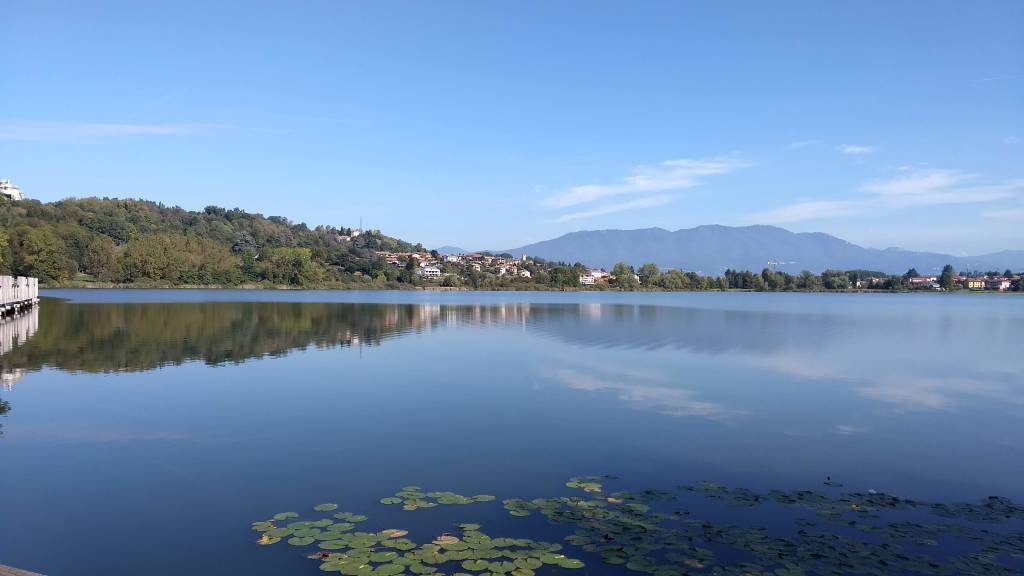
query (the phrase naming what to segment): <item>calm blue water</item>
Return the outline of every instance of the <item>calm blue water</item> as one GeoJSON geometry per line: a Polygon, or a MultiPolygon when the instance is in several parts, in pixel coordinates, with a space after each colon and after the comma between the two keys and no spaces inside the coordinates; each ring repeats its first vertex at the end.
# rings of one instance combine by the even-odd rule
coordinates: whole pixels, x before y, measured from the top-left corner
{"type": "MultiPolygon", "coordinates": [[[[875,490],[928,501],[973,502],[993,494],[1024,502],[1024,299],[1008,296],[774,294],[657,294],[49,290],[35,315],[13,320],[0,362],[11,389],[0,393],[11,409],[0,421],[0,562],[52,575],[318,574],[317,563],[284,544],[258,548],[249,522],[326,501],[371,517],[372,530],[399,526],[424,542],[462,522],[480,522],[488,533],[560,541],[572,528],[548,524],[543,517],[510,518],[500,500],[567,495],[567,477],[614,473],[614,490],[672,489],[703,480],[755,490],[819,490],[828,476],[850,491],[875,490]],[[377,502],[408,484],[468,494],[494,494],[498,502],[406,512],[377,502]]],[[[683,493],[693,516],[787,531],[779,512],[728,506],[683,493]]],[[[605,566],[583,551],[588,573],[628,574],[621,566],[605,566]]]]}

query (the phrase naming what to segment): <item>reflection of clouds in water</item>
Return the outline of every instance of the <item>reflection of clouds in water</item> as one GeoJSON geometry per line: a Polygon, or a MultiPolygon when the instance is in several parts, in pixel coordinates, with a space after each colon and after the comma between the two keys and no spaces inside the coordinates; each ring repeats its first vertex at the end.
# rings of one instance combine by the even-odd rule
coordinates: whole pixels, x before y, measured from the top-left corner
{"type": "Polygon", "coordinates": [[[622,401],[633,408],[654,411],[666,415],[684,417],[702,417],[715,420],[724,420],[742,413],[722,405],[695,399],[693,391],[668,385],[664,376],[654,373],[643,373],[629,374],[624,371],[594,367],[590,367],[591,372],[586,373],[578,369],[562,368],[549,371],[548,376],[554,380],[572,389],[592,392],[605,391],[614,393],[622,401]]]}
{"type": "Polygon", "coordinates": [[[913,376],[903,377],[887,375],[865,386],[856,388],[858,392],[869,398],[897,405],[907,409],[950,410],[954,408],[958,398],[969,397],[979,397],[1014,404],[1024,404],[1024,391],[995,380],[970,378],[913,376]]]}
{"type": "Polygon", "coordinates": [[[842,382],[864,397],[909,410],[954,410],[959,401],[973,397],[1013,404],[1024,404],[1024,370],[975,368],[969,365],[949,367],[954,361],[936,359],[936,372],[948,371],[948,375],[925,374],[912,356],[902,363],[897,354],[885,356],[885,362],[873,364],[862,356],[845,351],[840,342],[833,342],[834,349],[812,356],[801,357],[793,354],[765,356],[738,356],[734,361],[804,380],[826,380],[842,382]]]}
{"type": "Polygon", "coordinates": [[[869,431],[867,428],[853,425],[840,424],[835,427],[835,431],[839,434],[844,435],[852,435],[865,433],[869,431]]]}

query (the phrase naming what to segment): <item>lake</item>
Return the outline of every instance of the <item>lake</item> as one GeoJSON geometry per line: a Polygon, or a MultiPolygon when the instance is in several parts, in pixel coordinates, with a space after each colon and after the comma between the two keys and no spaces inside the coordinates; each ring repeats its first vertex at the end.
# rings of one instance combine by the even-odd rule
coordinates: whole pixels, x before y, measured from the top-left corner
{"type": "Polygon", "coordinates": [[[568,574],[1018,574],[1024,569],[1024,299],[1012,295],[668,293],[493,293],[48,290],[35,311],[4,323],[0,362],[9,412],[0,423],[0,563],[53,575],[318,574],[321,561],[306,556],[323,550],[325,568],[353,576],[462,573],[522,576],[568,574]]]}

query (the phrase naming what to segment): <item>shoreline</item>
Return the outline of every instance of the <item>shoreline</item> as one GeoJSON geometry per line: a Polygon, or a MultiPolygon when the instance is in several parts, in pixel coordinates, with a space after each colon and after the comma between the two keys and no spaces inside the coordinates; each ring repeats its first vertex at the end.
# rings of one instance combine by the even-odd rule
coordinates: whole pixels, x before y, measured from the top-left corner
{"type": "Polygon", "coordinates": [[[544,289],[505,287],[490,289],[477,289],[465,287],[413,286],[394,287],[390,286],[336,286],[328,285],[312,287],[302,287],[286,285],[272,285],[244,284],[235,286],[221,285],[150,285],[103,283],[70,283],[61,285],[41,285],[40,290],[63,290],[70,289],[93,290],[199,290],[277,291],[392,292],[469,292],[486,293],[490,292],[587,293],[708,293],[821,294],[907,294],[986,295],[1024,295],[1024,292],[1014,291],[976,290],[957,290],[953,291],[921,290],[850,289],[840,290],[765,290],[743,289],[686,290],[640,289],[636,290],[569,288],[557,289],[544,289]]]}

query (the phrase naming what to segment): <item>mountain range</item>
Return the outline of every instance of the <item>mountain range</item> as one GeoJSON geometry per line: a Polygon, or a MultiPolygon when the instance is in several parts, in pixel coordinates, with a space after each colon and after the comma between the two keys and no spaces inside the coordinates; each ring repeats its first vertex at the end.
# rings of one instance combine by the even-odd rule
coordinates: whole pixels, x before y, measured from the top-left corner
{"type": "Polygon", "coordinates": [[[626,230],[609,229],[568,233],[557,238],[502,251],[517,255],[522,254],[571,263],[581,262],[587,265],[609,269],[619,261],[636,266],[650,261],[664,268],[676,268],[708,274],[718,274],[727,268],[758,271],[773,263],[777,270],[794,273],[804,270],[819,272],[828,269],[864,269],[899,275],[914,267],[923,274],[936,273],[949,263],[957,270],[1024,270],[1024,250],[1010,250],[978,256],[960,257],[940,253],[911,251],[897,248],[878,249],[862,247],[825,233],[795,233],[778,227],[762,225],[738,227],[707,225],[673,231],[657,228],[626,230]]]}

